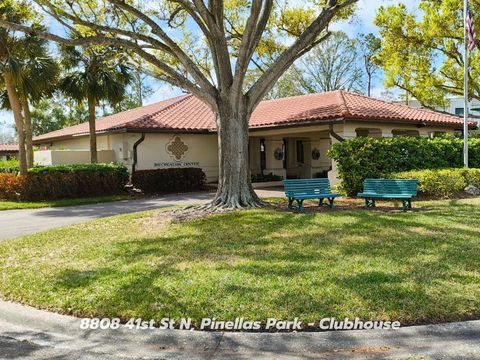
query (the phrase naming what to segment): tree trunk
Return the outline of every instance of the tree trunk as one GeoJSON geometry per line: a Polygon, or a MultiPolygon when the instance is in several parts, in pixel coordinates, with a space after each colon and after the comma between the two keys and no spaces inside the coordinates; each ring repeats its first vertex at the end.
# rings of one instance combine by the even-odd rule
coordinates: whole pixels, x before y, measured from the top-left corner
{"type": "Polygon", "coordinates": [[[97,163],[97,153],[96,130],[96,111],[95,113],[96,106],[96,102],[94,98],[89,97],[88,100],[88,116],[89,122],[90,144],[91,164],[97,163]]]}
{"type": "Polygon", "coordinates": [[[371,87],[372,77],[369,73],[368,78],[368,91],[367,89],[368,97],[372,96],[371,95],[371,87]]]}
{"type": "Polygon", "coordinates": [[[218,106],[217,121],[218,141],[219,163],[219,179],[217,193],[211,205],[220,208],[227,208],[231,209],[259,207],[263,204],[254,191],[251,184],[251,176],[249,160],[249,149],[248,120],[249,116],[244,105],[238,106],[231,101],[220,101],[218,106]]]}
{"type": "Polygon", "coordinates": [[[30,108],[28,99],[21,97],[21,104],[23,109],[24,119],[25,140],[26,150],[26,159],[28,168],[32,168],[34,165],[33,139],[32,130],[32,122],[30,108]]]}
{"type": "Polygon", "coordinates": [[[6,88],[11,107],[14,115],[14,118],[18,135],[19,155],[20,175],[27,175],[27,166],[25,146],[24,127],[24,122],[22,114],[22,109],[18,94],[16,89],[14,80],[12,76],[8,73],[4,73],[3,75],[6,88]]]}

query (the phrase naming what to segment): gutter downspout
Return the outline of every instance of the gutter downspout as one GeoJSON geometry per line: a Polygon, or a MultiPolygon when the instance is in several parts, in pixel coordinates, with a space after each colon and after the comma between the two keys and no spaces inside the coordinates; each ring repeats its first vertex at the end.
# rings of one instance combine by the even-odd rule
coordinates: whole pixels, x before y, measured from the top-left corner
{"type": "Polygon", "coordinates": [[[334,138],[340,142],[342,142],[346,140],[334,131],[333,125],[329,125],[329,134],[334,138]]]}
{"type": "Polygon", "coordinates": [[[133,157],[132,170],[132,174],[135,172],[138,161],[138,156],[137,149],[140,144],[145,140],[145,133],[142,133],[140,139],[139,139],[134,143],[133,148],[133,157]]]}

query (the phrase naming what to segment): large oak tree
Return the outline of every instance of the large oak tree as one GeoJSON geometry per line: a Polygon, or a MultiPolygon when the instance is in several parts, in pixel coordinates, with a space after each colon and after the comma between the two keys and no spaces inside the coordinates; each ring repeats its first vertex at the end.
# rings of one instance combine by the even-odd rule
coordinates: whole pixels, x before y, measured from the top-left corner
{"type": "MultiPolygon", "coordinates": [[[[401,4],[393,6],[381,7],[377,14],[375,22],[380,29],[381,45],[381,50],[376,59],[383,69],[385,76],[384,80],[387,87],[395,87],[403,90],[407,99],[411,97],[418,99],[425,107],[446,106],[445,100],[448,95],[463,96],[464,63],[463,56],[464,47],[463,4],[462,0],[421,0],[417,12],[409,11],[405,5],[401,4]]],[[[475,51],[470,54],[470,63],[469,72],[470,84],[469,93],[471,98],[480,99],[480,51],[475,51]]],[[[471,12],[474,16],[480,12],[480,1],[470,1],[471,12]]],[[[480,29],[479,16],[474,17],[476,29],[480,29]]]]}
{"type": "Polygon", "coordinates": [[[216,115],[219,150],[219,179],[218,190],[212,206],[229,208],[254,207],[262,205],[251,186],[248,156],[248,124],[250,116],[258,104],[293,63],[329,36],[328,25],[333,21],[350,15],[357,0],[310,0],[291,7],[287,1],[260,0],[162,0],[145,2],[133,0],[83,0],[59,1],[35,0],[36,4],[76,35],[75,39],[68,39],[56,34],[34,31],[24,26],[0,18],[0,27],[19,30],[67,45],[79,46],[93,44],[114,46],[124,49],[150,65],[148,71],[159,79],[190,92],[206,103],[216,115]],[[259,67],[263,70],[254,82],[246,81],[248,72],[259,67]]]}

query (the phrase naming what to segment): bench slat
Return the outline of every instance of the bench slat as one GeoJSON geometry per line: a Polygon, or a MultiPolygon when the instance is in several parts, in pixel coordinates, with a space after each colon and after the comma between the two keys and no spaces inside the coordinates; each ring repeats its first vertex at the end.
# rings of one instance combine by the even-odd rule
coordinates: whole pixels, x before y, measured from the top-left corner
{"type": "MultiPolygon", "coordinates": [[[[291,208],[293,201],[296,200],[298,210],[303,211],[303,200],[310,199],[330,199],[330,207],[334,206],[332,200],[342,195],[331,192],[329,179],[319,178],[317,179],[292,179],[283,181],[285,194],[289,199],[289,208],[291,208]]],[[[320,207],[322,204],[320,201],[320,207]]]]}
{"type": "Polygon", "coordinates": [[[364,191],[356,195],[359,197],[365,198],[365,206],[368,207],[372,206],[375,207],[375,199],[399,199],[403,201],[404,210],[411,208],[411,201],[413,197],[417,196],[418,180],[412,179],[365,179],[364,184],[364,191]]]}

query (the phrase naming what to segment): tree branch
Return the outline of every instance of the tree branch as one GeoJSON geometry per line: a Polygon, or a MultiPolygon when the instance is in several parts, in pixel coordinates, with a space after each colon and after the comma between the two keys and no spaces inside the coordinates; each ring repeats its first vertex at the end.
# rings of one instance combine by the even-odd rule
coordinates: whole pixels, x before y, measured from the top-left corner
{"type": "Polygon", "coordinates": [[[210,96],[215,97],[217,92],[214,86],[207,79],[202,72],[184,51],[180,47],[174,40],[170,38],[160,26],[150,17],[134,7],[128,4],[123,0],[107,0],[107,1],[124,10],[146,23],[151,28],[152,32],[156,35],[171,49],[172,53],[185,68],[198,84],[205,91],[210,93],[210,96]]]}
{"type": "Polygon", "coordinates": [[[8,22],[4,20],[0,19],[0,27],[10,30],[17,31],[61,44],[72,46],[86,46],[94,44],[97,45],[109,45],[121,48],[127,48],[132,50],[145,60],[159,69],[173,79],[170,83],[175,86],[181,87],[193,93],[214,108],[216,107],[216,98],[212,94],[197,86],[188,79],[166,64],[162,62],[155,56],[147,52],[139,45],[125,39],[113,38],[98,35],[71,39],[65,38],[48,32],[35,30],[27,26],[8,22]]]}
{"type": "Polygon", "coordinates": [[[318,36],[328,25],[335,14],[341,9],[351,5],[359,0],[346,0],[340,4],[335,0],[329,0],[328,5],[319,15],[302,35],[286,50],[278,57],[274,63],[256,82],[247,93],[249,112],[252,112],[268,91],[270,91],[274,85],[281,76],[294,62],[297,59],[311,49],[317,41],[318,36]]]}
{"type": "Polygon", "coordinates": [[[261,39],[271,13],[273,4],[273,0],[266,0],[264,5],[264,0],[254,0],[252,4],[251,12],[247,22],[245,30],[242,36],[242,40],[239,51],[235,72],[233,87],[239,96],[243,90],[243,83],[250,63],[254,53],[261,39]]]}

